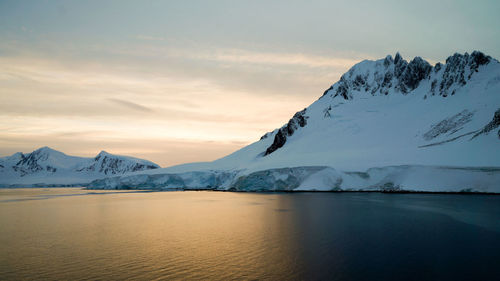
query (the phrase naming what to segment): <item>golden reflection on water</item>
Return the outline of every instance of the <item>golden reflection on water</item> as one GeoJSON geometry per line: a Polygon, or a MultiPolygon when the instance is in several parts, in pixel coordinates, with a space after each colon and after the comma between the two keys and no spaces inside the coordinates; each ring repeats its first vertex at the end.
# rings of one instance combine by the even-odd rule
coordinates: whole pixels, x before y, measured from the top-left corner
{"type": "Polygon", "coordinates": [[[7,279],[103,279],[239,279],[279,279],[285,276],[292,280],[300,269],[296,262],[298,253],[294,247],[288,202],[283,196],[268,194],[250,194],[207,192],[159,192],[151,193],[105,192],[94,194],[78,189],[28,189],[20,190],[0,190],[0,242],[1,246],[0,263],[0,274],[7,279]]]}
{"type": "Polygon", "coordinates": [[[0,189],[0,280],[181,280],[370,280],[492,280],[499,276],[500,244],[500,196],[475,195],[348,193],[294,193],[272,194],[217,192],[152,192],[130,191],[90,191],[73,189],[0,189]]]}

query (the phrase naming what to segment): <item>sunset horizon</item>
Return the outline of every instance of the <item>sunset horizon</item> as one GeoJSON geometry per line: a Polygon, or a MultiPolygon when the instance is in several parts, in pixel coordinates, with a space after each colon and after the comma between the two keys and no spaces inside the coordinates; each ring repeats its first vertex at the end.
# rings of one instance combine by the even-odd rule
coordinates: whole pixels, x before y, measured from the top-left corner
{"type": "Polygon", "coordinates": [[[299,110],[308,106],[355,64],[366,59],[380,59],[398,52],[409,61],[418,55],[433,64],[443,61],[455,52],[462,53],[479,50],[496,58],[500,57],[498,36],[491,36],[490,30],[499,20],[486,5],[465,9],[465,3],[440,3],[431,11],[426,10],[424,5],[393,2],[387,7],[365,3],[365,10],[350,14],[357,6],[347,2],[331,3],[319,0],[314,6],[299,2],[275,2],[265,7],[257,3],[224,4],[218,1],[212,4],[200,2],[196,5],[161,2],[146,2],[140,6],[131,2],[106,2],[98,6],[88,3],[49,1],[29,4],[4,0],[0,5],[2,16],[0,52],[1,110],[4,117],[0,125],[0,155],[7,156],[17,152],[30,152],[42,146],[48,146],[71,155],[93,157],[101,150],[148,159],[163,167],[192,162],[216,160],[258,140],[265,133],[281,127],[299,110]],[[417,17],[397,17],[409,9],[415,10],[415,14],[426,14],[427,20],[423,21],[417,17]],[[433,25],[443,21],[450,22],[440,29],[432,29],[433,25]],[[455,14],[441,13],[450,9],[456,10],[455,14]],[[462,36],[470,36],[471,40],[463,41],[462,36]],[[364,15],[378,15],[376,20],[364,15]],[[347,20],[347,14],[356,16],[347,20]]]}

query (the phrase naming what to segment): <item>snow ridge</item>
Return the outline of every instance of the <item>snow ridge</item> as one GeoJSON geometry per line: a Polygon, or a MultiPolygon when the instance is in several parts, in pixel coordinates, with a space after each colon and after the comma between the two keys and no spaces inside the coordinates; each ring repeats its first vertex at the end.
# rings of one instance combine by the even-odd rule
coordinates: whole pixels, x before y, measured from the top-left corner
{"type": "Polygon", "coordinates": [[[158,165],[149,161],[130,157],[114,155],[103,151],[93,158],[87,158],[71,156],[65,154],[47,147],[42,147],[30,153],[24,154],[20,152],[16,153],[11,156],[0,158],[0,185],[4,185],[17,184],[21,185],[25,183],[29,185],[41,183],[53,184],[82,183],[87,183],[95,179],[113,175],[119,175],[131,172],[141,171],[160,168],[158,165]]]}
{"type": "MultiPolygon", "coordinates": [[[[335,100],[339,99],[347,101],[352,100],[359,95],[368,94],[372,96],[394,94],[410,95],[421,90],[419,86],[427,87],[430,83],[430,89],[425,89],[426,93],[423,98],[436,95],[443,97],[455,95],[456,91],[465,86],[472,78],[473,74],[479,72],[479,67],[493,62],[499,64],[496,60],[478,51],[474,51],[470,54],[455,54],[447,58],[445,64],[438,63],[433,67],[426,61],[420,57],[416,57],[408,63],[398,52],[393,59],[391,55],[376,61],[365,60],[352,67],[348,72],[341,76],[340,80],[325,91],[320,99],[330,98],[335,100]]],[[[266,150],[264,155],[268,155],[282,147],[299,126],[303,127],[307,124],[297,122],[299,115],[302,120],[308,119],[306,109],[296,113],[293,118],[278,131],[272,144],[266,150]]],[[[326,118],[331,116],[332,104],[322,110],[326,118]]]]}

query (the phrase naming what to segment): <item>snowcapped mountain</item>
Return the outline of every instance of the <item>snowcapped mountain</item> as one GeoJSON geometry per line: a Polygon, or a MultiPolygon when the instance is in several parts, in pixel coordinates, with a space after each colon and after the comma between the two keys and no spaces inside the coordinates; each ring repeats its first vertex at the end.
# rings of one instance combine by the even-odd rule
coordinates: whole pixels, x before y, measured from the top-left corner
{"type": "Polygon", "coordinates": [[[130,157],[113,155],[103,151],[93,158],[88,158],[69,156],[61,152],[52,149],[48,147],[43,147],[30,153],[24,154],[19,152],[7,157],[0,158],[0,185],[4,186],[17,185],[21,186],[26,185],[73,185],[84,184],[96,179],[111,176],[121,175],[127,173],[159,168],[159,166],[149,161],[130,157]]]}
{"type": "Polygon", "coordinates": [[[498,166],[500,157],[493,157],[499,152],[498,119],[500,112],[500,65],[497,61],[479,52],[470,54],[456,54],[448,58],[445,64],[438,63],[434,67],[419,57],[407,62],[398,53],[393,60],[391,56],[375,61],[364,61],[354,66],[326,91],[321,98],[306,109],[298,112],[285,126],[267,136],[274,140],[266,149],[260,161],[276,165],[280,162],[313,165],[322,164],[344,169],[359,169],[385,165],[413,164],[467,166],[498,166]]]}
{"type": "Polygon", "coordinates": [[[383,190],[500,192],[500,62],[480,52],[475,51],[470,54],[456,54],[433,66],[419,56],[407,62],[398,54],[374,61],[366,60],[355,65],[334,84],[326,90],[320,98],[308,107],[296,113],[284,126],[264,135],[260,140],[225,157],[212,162],[188,164],[95,181],[90,186],[94,188],[128,188],[143,187],[160,189],[169,188],[211,188],[249,190],[383,190]]]}

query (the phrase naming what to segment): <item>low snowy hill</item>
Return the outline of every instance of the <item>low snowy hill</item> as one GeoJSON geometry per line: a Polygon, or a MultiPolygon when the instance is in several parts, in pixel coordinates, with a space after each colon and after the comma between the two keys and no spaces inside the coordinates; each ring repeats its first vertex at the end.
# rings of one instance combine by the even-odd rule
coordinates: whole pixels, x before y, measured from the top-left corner
{"type": "Polygon", "coordinates": [[[103,151],[93,158],[88,158],[69,156],[63,153],[47,147],[43,147],[30,153],[24,154],[20,152],[16,153],[11,156],[0,158],[0,186],[29,186],[38,185],[42,186],[51,185],[73,185],[86,184],[95,179],[112,176],[121,175],[127,173],[159,168],[159,166],[149,161],[130,157],[113,155],[103,151]]]}
{"type": "Polygon", "coordinates": [[[298,112],[282,127],[266,134],[258,141],[232,154],[213,162],[188,164],[93,182],[90,187],[99,188],[213,188],[247,190],[385,190],[500,192],[500,62],[480,52],[475,51],[471,54],[456,54],[446,59],[446,63],[432,66],[419,56],[407,62],[398,54],[374,61],[366,60],[355,65],[334,84],[315,102],[308,107],[298,112]]]}

